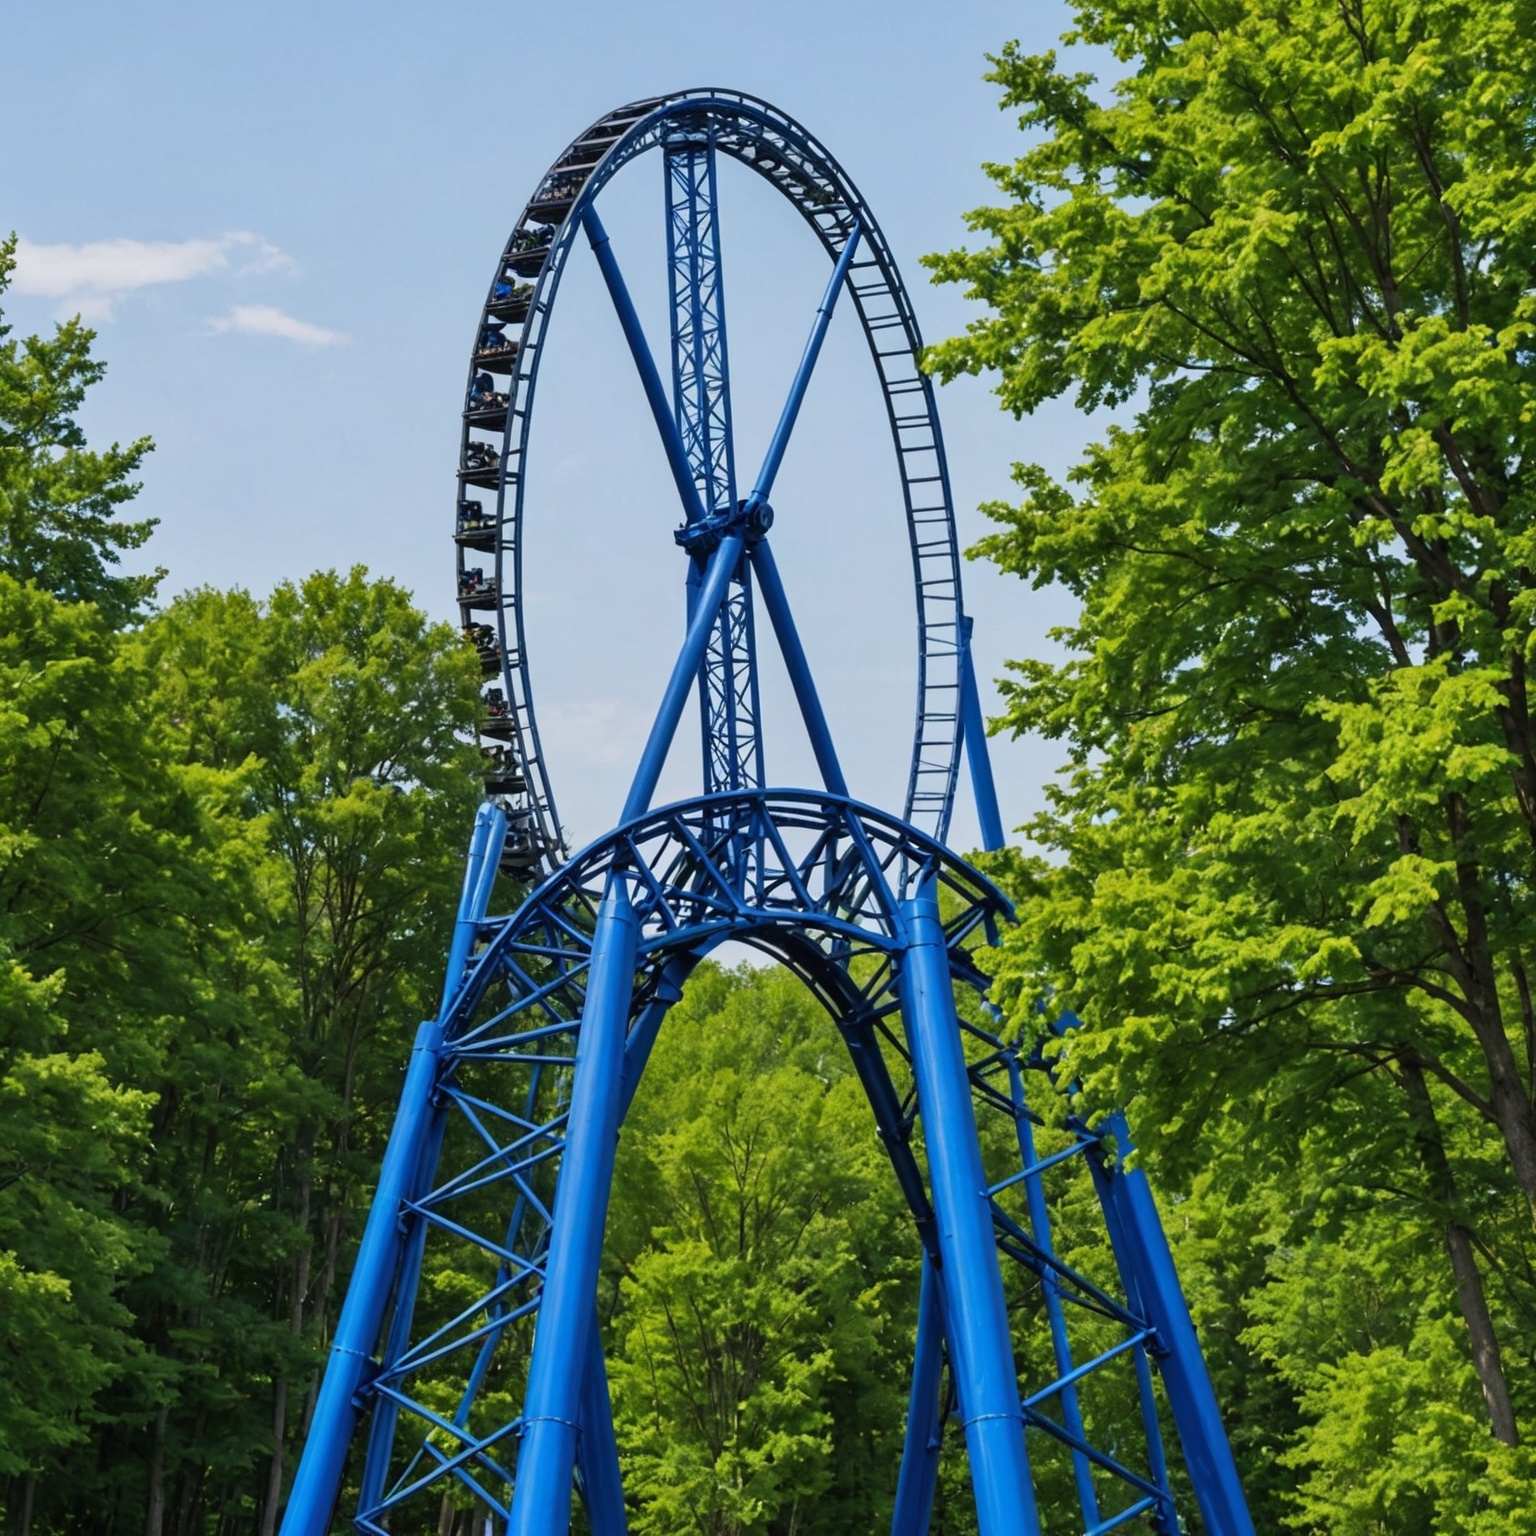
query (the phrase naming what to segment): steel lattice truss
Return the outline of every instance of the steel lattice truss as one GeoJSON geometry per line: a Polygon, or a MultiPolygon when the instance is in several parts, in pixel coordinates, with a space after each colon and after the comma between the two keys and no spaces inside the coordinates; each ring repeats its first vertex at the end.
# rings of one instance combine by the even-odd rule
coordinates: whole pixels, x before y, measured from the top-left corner
{"type": "MultiPolygon", "coordinates": [[[[703,513],[729,513],[737,503],[719,229],[715,214],[718,203],[716,159],[711,135],[688,130],[667,138],[664,153],[666,191],[673,395],[678,426],[703,513]]],[[[743,561],[735,576],[699,672],[705,790],[710,793],[761,785],[764,781],[750,567],[743,561]]],[[[703,573],[702,559],[690,563],[689,589],[692,593],[703,573]]]]}
{"type": "MultiPolygon", "coordinates": [[[[383,1532],[390,1517],[433,1518],[445,1483],[457,1483],[497,1518],[508,1518],[514,1473],[504,1448],[522,1426],[502,1405],[509,1360],[514,1373],[541,1300],[597,913],[612,878],[627,882],[639,925],[638,962],[626,1038],[626,1079],[632,1089],[662,1018],[700,954],[729,937],[767,948],[803,978],[830,1011],[849,1046],[919,1232],[931,1243],[934,1218],[914,1145],[918,1116],[895,986],[905,935],[901,896],[932,878],[942,890],[949,972],[962,987],[985,989],[972,950],[1009,917],[1006,900],[975,871],[890,817],[822,794],[772,792],[711,797],[655,813],[591,847],[533,892],[515,916],[478,923],[476,946],[453,990],[436,1087],[440,1159],[435,1186],[407,1202],[416,1265],[434,1240],[469,1246],[481,1256],[481,1291],[446,1317],[396,1331],[369,1388],[376,1419],[359,1529],[383,1532]],[[451,1409],[434,1386],[446,1373],[466,1384],[451,1409]]],[[[1032,1150],[1038,1119],[1024,1101],[1025,1074],[1044,1067],[986,1025],[965,1025],[973,1044],[967,1071],[979,1106],[1012,1122],[1025,1161],[988,1191],[999,1252],[1027,1270],[1054,1314],[1077,1308],[1119,1335],[1106,1348],[1035,1387],[1023,1403],[1029,1422],[1125,1486],[1118,1513],[1125,1520],[1156,1507],[1173,1529],[1149,1366],[1155,1331],[1143,1314],[1055,1255],[1008,1193],[1038,1188],[1046,1171],[1087,1155],[1107,1179],[1102,1137],[1078,1125],[1064,1146],[1042,1160],[1032,1150]],[[1124,1356],[1133,1365],[1156,1452],[1137,1470],[1084,1438],[1076,1384],[1124,1356]]]]}
{"type": "Polygon", "coordinates": [[[568,148],[540,185],[506,247],[477,332],[460,447],[459,601],[487,678],[488,796],[476,824],[438,1017],[420,1027],[282,1533],[322,1536],[351,1464],[356,1472],[355,1529],[376,1533],[429,1529],[452,1494],[512,1536],[566,1536],[577,1491],[593,1536],[624,1536],[627,1517],[595,1303],[618,1134],[660,1027],[695,965],[728,940],[765,950],[804,980],[838,1028],[909,1210],[920,1290],[903,1452],[894,1488],[893,1536],[927,1532],[945,1433],[963,1439],[981,1536],[1041,1536],[1038,1488],[1053,1455],[1089,1536],[1135,1527],[1171,1536],[1182,1528],[1164,1447],[1170,1423],[1208,1536],[1252,1536],[1242,1491],[1155,1206],[1120,1116],[1043,1120],[1031,1098],[1061,1104],[1033,1015],[1022,1035],[1005,1030],[987,999],[984,954],[1011,912],[991,882],[944,846],[964,747],[986,846],[1003,844],[964,612],[944,452],[914,317],[877,224],[842,170],[802,127],[755,98],[708,90],[637,103],[603,119],[568,148]],[[679,498],[688,623],[615,830],[568,859],[533,710],[521,606],[523,488],[533,396],[551,303],[578,231],[584,232],[614,308],[679,498]],[[840,295],[858,312],[887,408],[912,559],[918,623],[918,708],[904,815],[896,818],[852,799],[770,543],[771,493],[840,295]],[[796,207],[834,264],[752,489],[737,499],[716,162],[724,154],[764,178],[796,207]],[[664,163],[671,353],[664,382],[594,198],[621,165],[653,148],[664,163]],[[778,645],[825,789],[763,788],[754,599],[778,645]],[[703,795],[652,810],[659,779],[690,698],[700,701],[703,795]],[[1053,1239],[1053,1210],[1073,1199],[1096,1210],[1107,1242],[1092,1263],[1065,1260],[1053,1239]],[[498,876],[520,896],[509,917],[488,916],[498,876]]]}

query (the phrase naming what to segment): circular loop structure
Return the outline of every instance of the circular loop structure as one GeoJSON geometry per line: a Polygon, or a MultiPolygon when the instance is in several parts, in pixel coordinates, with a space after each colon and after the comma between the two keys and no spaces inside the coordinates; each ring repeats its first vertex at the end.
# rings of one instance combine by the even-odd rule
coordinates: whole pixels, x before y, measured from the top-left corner
{"type": "MultiPolygon", "coordinates": [[[[947,834],[959,764],[963,618],[957,542],[946,460],[932,386],[920,368],[921,333],[888,246],[862,197],[832,155],[802,125],[762,100],[734,91],[700,89],[634,102],[604,116],[569,144],[546,173],[515,224],[498,264],[475,332],[460,447],[455,522],[460,607],[488,680],[484,724],[488,791],[508,806],[513,828],[508,869],[530,881],[559,866],[567,851],[537,720],[527,639],[523,534],[534,397],[553,304],[582,219],[613,174],[653,148],[669,152],[669,255],[674,266],[691,258],[698,281],[700,252],[677,237],[689,207],[689,175],[710,176],[709,218],[713,218],[713,155],[725,155],[759,175],[795,208],[831,258],[847,257],[851,237],[858,240],[857,260],[845,261],[843,286],[860,319],[885,402],[911,552],[917,615],[917,706],[905,806],[906,821],[942,842],[947,834]],[[693,145],[708,153],[707,172],[685,152],[693,145]]],[[[711,437],[710,413],[721,408],[701,382],[711,372],[726,389],[723,323],[715,353],[674,314],[673,378],[678,424],[700,469],[697,482],[705,514],[729,514],[724,487],[735,485],[728,423],[711,437]],[[693,419],[684,408],[691,367],[706,404],[693,419]]],[[[740,750],[761,762],[761,745],[754,739],[740,750]]],[[[712,251],[718,264],[719,230],[711,227],[712,251]]],[[[715,787],[734,787],[725,772],[715,787]]]]}
{"type": "Polygon", "coordinates": [[[1072,1502],[1071,1529],[1180,1531],[1156,1378],[1209,1536],[1254,1536],[1234,1464],[1146,1177],[1117,1156],[1130,1145],[1123,1117],[1047,1119],[1030,1095],[1055,1090],[1031,1020],[1015,1035],[990,1003],[977,951],[1011,915],[1002,893],[944,845],[963,741],[985,846],[1003,845],[964,613],[944,452],[914,317],[877,224],[827,151],[783,113],[740,93],[699,90],[633,103],[574,140],[545,177],[506,246],[479,322],[466,397],[456,516],[460,605],[486,674],[487,801],[478,809],[437,1017],[421,1024],[286,1514],[282,1536],[326,1536],[354,1444],[361,1454],[353,1528],[370,1536],[429,1528],[464,1503],[507,1536],[568,1536],[575,1492],[593,1536],[623,1536],[630,1522],[596,1300],[619,1135],[664,1021],[695,967],[722,944],[740,942],[773,956],[804,982],[833,1018],[913,1223],[917,1286],[911,1381],[889,1530],[907,1536],[929,1530],[945,1424],[959,1420],[980,1536],[1043,1536],[1072,1502]],[[577,230],[585,232],[628,346],[681,502],[687,624],[615,830],[567,858],[533,708],[524,620],[523,515],[533,398],[552,305],[577,230]],[[852,799],[771,547],[772,491],[839,295],[857,308],[886,401],[912,552],[919,634],[917,723],[903,816],[852,799]],[[834,263],[799,364],[750,491],[737,495],[715,165],[723,153],[770,181],[799,211],[834,263]],[[594,199],[621,165],[655,147],[665,170],[671,390],[664,384],[594,199]],[[764,775],[753,613],[762,601],[825,788],[769,788],[764,775]],[[651,805],[682,718],[695,694],[702,724],[703,793],[658,809],[651,805]],[[1056,1251],[1046,1174],[1075,1214],[1096,1197],[1108,1243],[1089,1273],[1056,1251]],[[517,899],[508,916],[492,916],[491,897],[508,873],[517,899]],[[1040,1335],[1019,1357],[1015,1328],[1040,1335]]]}

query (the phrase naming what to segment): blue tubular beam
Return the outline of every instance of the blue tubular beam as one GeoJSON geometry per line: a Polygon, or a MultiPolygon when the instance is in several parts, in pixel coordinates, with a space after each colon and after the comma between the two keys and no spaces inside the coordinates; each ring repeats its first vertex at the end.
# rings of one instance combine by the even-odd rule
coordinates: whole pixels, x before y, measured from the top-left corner
{"type": "MultiPolygon", "coordinates": [[[[428,1225],[420,1216],[414,1216],[403,1239],[398,1280],[394,1289],[395,1301],[383,1357],[386,1362],[396,1360],[409,1345],[428,1225]]],[[[371,1508],[383,1498],[400,1405],[391,1398],[379,1397],[373,1409],[359,1494],[359,1509],[371,1508]]],[[[431,1114],[411,1188],[413,1194],[429,1187],[439,1157],[446,1129],[446,1115],[437,1107],[431,1114]]]]}
{"type": "MultiPolygon", "coordinates": [[[[506,817],[500,807],[487,802],[479,807],[473,826],[459,908],[447,962],[438,1023],[446,1033],[452,1006],[456,1000],[479,925],[487,915],[506,832],[506,817]]],[[[408,1347],[428,1226],[416,1216],[402,1244],[398,1278],[394,1288],[395,1304],[384,1352],[385,1362],[396,1360],[408,1347]]],[[[377,1503],[383,1492],[398,1416],[398,1403],[383,1397],[375,1404],[360,1488],[359,1506],[366,1509],[377,1503]]],[[[410,1191],[411,1195],[430,1187],[446,1128],[445,1118],[439,1109],[430,1117],[410,1191]]]]}
{"type": "Polygon", "coordinates": [[[694,957],[674,955],[665,962],[657,982],[653,999],[635,1021],[629,1032],[626,1045],[621,1100],[621,1120],[627,1115],[664,1017],[671,1006],[681,998],[683,984],[692,968],[694,957]]]}
{"type": "Polygon", "coordinates": [[[943,1306],[940,1281],[930,1256],[925,1252],[922,1259],[914,1361],[903,1452],[891,1527],[891,1536],[928,1536],[936,1484],[942,1429],[940,1390],[942,1360],[943,1306]]]}
{"type": "Polygon", "coordinates": [[[971,648],[973,622],[969,616],[962,619],[961,690],[962,735],[984,849],[991,851],[1003,848],[1006,842],[995,786],[971,648]]]}
{"type": "Polygon", "coordinates": [[[545,1271],[546,1281],[538,1314],[524,1401],[523,1430],[508,1536],[565,1536],[570,1526],[572,1481],[586,1370],[595,1322],[595,1291],[620,1118],[625,1042],[639,927],[622,876],[613,876],[597,916],[572,1092],[545,1271]]]}
{"type": "Polygon", "coordinates": [[[830,322],[837,298],[860,240],[861,228],[855,223],[836,264],[816,314],[812,329],[758,476],[748,500],[749,504],[760,504],[768,500],[830,322]]]}
{"type": "Polygon", "coordinates": [[[960,1403],[981,1536],[1039,1536],[1040,1529],[1025,1444],[1021,1403],[969,1081],[953,999],[947,948],[931,877],[915,896],[901,902],[906,938],[899,983],[903,1018],[909,1042],[937,1219],[947,1340],[960,1403]]]}
{"type": "Polygon", "coordinates": [[[779,644],[825,786],[831,793],[846,797],[848,791],[830,731],[777,567],[767,540],[763,538],[751,549],[750,559],[779,644]]]}
{"type": "MultiPolygon", "coordinates": [[[[1010,1053],[1007,1060],[1011,1095],[1015,1108],[1016,1135],[1024,1170],[1035,1169],[1024,1178],[1031,1227],[1035,1241],[1046,1252],[1054,1256],[1052,1226],[1035,1149],[1033,1126],[1026,1113],[1022,1074],[1016,1055],[1010,1053]]],[[[1065,1378],[1074,1370],[1070,1341],[1056,1273],[1047,1266],[1042,1266],[1040,1277],[1058,1373],[1065,1378]]],[[[1101,1519],[1089,1461],[1074,1449],[1072,1456],[1074,1477],[1085,1526],[1092,1527],[1101,1519]]],[[[1076,1386],[1069,1383],[1060,1389],[1063,1425],[1080,1440],[1086,1437],[1076,1386]]]]}
{"type": "MultiPolygon", "coordinates": [[[[589,1523],[595,1536],[626,1536],[627,1522],[600,1331],[594,1318],[583,1385],[578,1460],[589,1523]]],[[[678,999],[690,966],[683,957],[675,956],[665,963],[654,998],[631,1027],[625,1048],[620,1092],[619,1119],[626,1115],[665,1014],[678,999]]]]}
{"type": "Polygon", "coordinates": [[[370,1210],[313,1415],[311,1427],[284,1514],[281,1536],[322,1536],[328,1530],[357,1416],[356,1394],[366,1378],[402,1247],[399,1213],[420,1163],[423,1143],[429,1132],[442,1035],[436,1022],[425,1022],[419,1028],[370,1210]]]}
{"type": "Polygon", "coordinates": [[[627,1525],[609,1391],[597,1317],[594,1311],[586,1358],[581,1401],[581,1427],[576,1450],[588,1523],[594,1536],[626,1536],[627,1525]]]}
{"type": "MultiPolygon", "coordinates": [[[[1127,1292],[1137,1299],[1161,1346],[1158,1363],[1197,1502],[1209,1536],[1253,1536],[1254,1528],[1193,1324],[1146,1177],[1140,1168],[1107,1170],[1098,1154],[1089,1155],[1127,1292]]],[[[1108,1116],[1104,1126],[1115,1138],[1123,1159],[1133,1147],[1124,1115],[1108,1116]]]]}
{"type": "Polygon", "coordinates": [[[505,815],[498,806],[488,802],[480,806],[473,826],[457,917],[450,945],[440,1004],[439,1022],[445,1023],[449,1007],[462,983],[465,968],[479,924],[485,917],[506,828],[505,815]]]}
{"type": "Polygon", "coordinates": [[[682,440],[637,313],[612,250],[610,240],[594,208],[589,206],[583,215],[583,225],[606,284],[648,400],[680,498],[686,520],[695,521],[704,514],[682,440]]]}
{"type": "Polygon", "coordinates": [[[644,750],[619,821],[628,822],[648,809],[690,691],[696,684],[699,666],[729,586],[744,549],[744,536],[738,532],[727,534],[713,552],[683,642],[644,750]]]}

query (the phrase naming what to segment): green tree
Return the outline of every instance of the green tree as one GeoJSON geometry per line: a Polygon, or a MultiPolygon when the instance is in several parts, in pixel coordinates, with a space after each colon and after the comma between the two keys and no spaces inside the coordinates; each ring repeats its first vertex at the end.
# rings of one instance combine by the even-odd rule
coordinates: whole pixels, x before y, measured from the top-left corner
{"type": "Polygon", "coordinates": [[[900,1445],[914,1308],[915,1236],[840,1038],[821,1007],[796,979],[782,972],[705,966],[668,1017],[624,1132],[608,1244],[611,1370],[616,1423],[637,1532],[696,1532],[703,1536],[803,1536],[876,1526],[888,1515],[900,1445]]]}
{"type": "Polygon", "coordinates": [[[176,1505],[179,1529],[230,1499],[247,1514],[252,1458],[266,1448],[255,1530],[272,1531],[318,1384],[319,1352],[328,1338],[392,1111],[413,1021],[433,1010],[477,788],[479,753],[462,739],[478,708],[478,664],[452,628],[429,623],[399,586],[356,569],[280,586],[264,604],[241,592],[195,591],[173,603],[143,629],[138,654],[156,680],[156,704],[189,771],[232,777],[253,849],[249,923],[213,956],[236,991],[211,994],[199,1046],[179,1058],[181,1077],[163,1096],[156,1144],[178,1146],[193,1205],[179,1214],[181,1281],[162,1288],[159,1332],[167,1365],[167,1493],[146,1495],[152,1508],[176,1505]],[[253,988],[276,977],[260,999],[270,1015],[249,1021],[253,988]],[[220,1440],[233,1414],[245,1429],[220,1440]],[[209,1487],[211,1468],[236,1481],[209,1487]]]}
{"type": "MultiPolygon", "coordinates": [[[[0,1474],[12,1474],[17,1525],[26,1529],[43,1475],[75,1462],[82,1445],[118,1418],[118,1394],[145,1366],[127,1290],[164,1255],[155,1230],[130,1214],[147,1177],[156,1066],[176,1020],[196,1005],[189,964],[201,931],[217,919],[221,898],[201,851],[219,832],[199,793],[174,768],[150,707],[147,681],[91,604],[69,604],[0,572],[0,1063],[0,1329],[9,1381],[28,1384],[0,1409],[0,1474]]],[[[44,1503],[60,1485],[44,1482],[44,1503]]]]}
{"type": "MultiPolygon", "coordinates": [[[[1227,1168],[1233,1198],[1263,1170],[1294,1196],[1297,1149],[1307,1144],[1314,1179],[1399,1190],[1440,1234],[1436,1292],[1461,1314],[1461,1367],[1476,1369],[1486,1423],[1511,1446],[1536,1394],[1528,1376],[1511,1383],[1486,1273],[1520,1273],[1536,1200],[1536,1020],[1528,977],[1536,822],[1536,744],[1526,698],[1531,649],[1536,292],[1536,11],[1527,0],[1302,0],[1302,4],[1085,3],[1073,39],[1112,51],[1123,72],[1111,89],[1011,46],[994,61],[994,77],[1032,141],[1013,164],[988,168],[1007,201],[971,216],[987,247],[930,259],[939,279],[962,283],[990,312],[931,354],[940,375],[995,369],[1004,406],[1021,414],[1062,393],[1121,414],[1062,485],[1036,466],[1017,467],[1023,502],[989,509],[1001,526],[981,550],[1034,584],[1060,583],[1081,602],[1061,660],[1019,662],[1006,685],[1005,727],[1065,741],[1071,765],[1030,832],[1046,856],[1019,866],[1027,914],[1004,959],[1005,984],[1022,1010],[1048,986],[1087,1021],[1064,1050],[1093,1101],[1129,1103],[1166,1188],[1189,1184],[1222,1134],[1241,1137],[1246,1158],[1227,1168]],[[1511,1202],[1527,1213],[1510,1237],[1511,1202]]],[[[1322,1360],[1312,1358],[1301,1408],[1316,1416],[1322,1360]]]]}
{"type": "MultiPolygon", "coordinates": [[[[148,437],[101,451],[90,451],[75,417],[88,389],[102,378],[106,366],[90,354],[94,333],[75,319],[58,326],[53,336],[13,340],[0,310],[0,569],[69,601],[94,603],[113,629],[143,615],[163,572],[124,574],[114,571],[123,554],[144,545],[156,521],[119,522],[120,508],[137,494],[136,473],[152,445],[148,437]]],[[[4,297],[15,262],[15,237],[0,242],[0,300],[4,297]]]]}

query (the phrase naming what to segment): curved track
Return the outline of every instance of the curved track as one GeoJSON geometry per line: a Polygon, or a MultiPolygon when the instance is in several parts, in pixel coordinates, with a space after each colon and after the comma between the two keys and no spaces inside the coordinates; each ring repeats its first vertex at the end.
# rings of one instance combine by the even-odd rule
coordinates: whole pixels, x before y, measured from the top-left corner
{"type": "Polygon", "coordinates": [[[696,135],[764,179],[792,205],[834,260],[857,223],[862,247],[847,271],[846,287],[864,331],[887,411],[912,559],[918,626],[916,715],[905,805],[906,820],[943,842],[954,800],[961,744],[960,694],[963,630],[958,550],[944,447],[931,384],[917,365],[923,340],[892,255],[868,206],[832,155],[802,125],[762,100],[734,92],[702,88],[632,103],[596,121],[557,157],[513,227],[477,323],[466,400],[480,374],[490,372],[502,401],[464,411],[455,517],[460,599],[466,624],[488,623],[495,632],[481,652],[495,710],[484,727],[493,764],[487,785],[509,804],[527,878],[557,867],[567,845],[536,715],[525,619],[522,534],[535,393],[552,307],[585,210],[620,168],[646,152],[696,135]],[[482,585],[465,587],[477,553],[493,560],[482,585]],[[481,346],[489,327],[500,327],[511,346],[490,351],[481,346]],[[479,501],[479,513],[466,524],[465,504],[479,501]]]}

